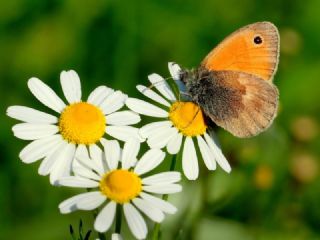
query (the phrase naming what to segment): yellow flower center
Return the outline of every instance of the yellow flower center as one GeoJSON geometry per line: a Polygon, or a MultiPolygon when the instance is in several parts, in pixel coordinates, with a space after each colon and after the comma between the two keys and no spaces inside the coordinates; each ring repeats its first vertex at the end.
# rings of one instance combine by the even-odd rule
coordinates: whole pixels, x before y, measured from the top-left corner
{"type": "Polygon", "coordinates": [[[128,202],[138,196],[142,189],[142,185],[140,177],[134,173],[130,171],[121,169],[117,169],[106,173],[100,182],[100,191],[104,194],[110,199],[120,204],[128,202]]]}
{"type": "Polygon", "coordinates": [[[102,111],[97,107],[91,104],[85,102],[81,102],[72,104],[66,107],[61,114],[59,121],[59,128],[60,132],[64,139],[70,142],[77,144],[84,144],[88,145],[97,142],[104,134],[106,126],[106,119],[102,111]]]}
{"type": "Polygon", "coordinates": [[[194,136],[202,135],[206,132],[207,126],[205,122],[204,117],[202,111],[199,106],[195,104],[192,102],[181,102],[177,101],[171,105],[169,113],[169,118],[172,122],[175,127],[184,135],[193,137],[194,136]]]}

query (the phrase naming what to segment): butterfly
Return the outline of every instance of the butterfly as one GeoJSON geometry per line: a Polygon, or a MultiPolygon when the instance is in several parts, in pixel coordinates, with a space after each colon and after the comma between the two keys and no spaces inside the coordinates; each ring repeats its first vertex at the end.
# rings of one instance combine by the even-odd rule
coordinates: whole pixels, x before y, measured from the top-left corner
{"type": "Polygon", "coordinates": [[[199,106],[207,117],[212,120],[215,124],[225,129],[235,136],[242,138],[254,136],[265,130],[270,126],[277,114],[279,94],[277,87],[272,83],[279,61],[279,44],[280,40],[277,28],[271,22],[257,22],[241,28],[230,35],[226,38],[205,57],[198,68],[191,70],[182,70],[180,74],[180,80],[186,85],[186,94],[191,97],[191,100],[199,106]]]}

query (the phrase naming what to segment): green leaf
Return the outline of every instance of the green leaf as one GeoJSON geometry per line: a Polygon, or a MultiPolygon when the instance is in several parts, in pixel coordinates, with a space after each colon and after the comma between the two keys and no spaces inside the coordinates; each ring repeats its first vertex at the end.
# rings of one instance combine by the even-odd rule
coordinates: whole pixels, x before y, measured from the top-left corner
{"type": "Polygon", "coordinates": [[[73,240],[76,240],[75,237],[73,228],[71,224],[69,226],[69,230],[73,240]]]}
{"type": "Polygon", "coordinates": [[[90,229],[85,236],[84,240],[89,240],[90,235],[92,231],[90,229]]]}

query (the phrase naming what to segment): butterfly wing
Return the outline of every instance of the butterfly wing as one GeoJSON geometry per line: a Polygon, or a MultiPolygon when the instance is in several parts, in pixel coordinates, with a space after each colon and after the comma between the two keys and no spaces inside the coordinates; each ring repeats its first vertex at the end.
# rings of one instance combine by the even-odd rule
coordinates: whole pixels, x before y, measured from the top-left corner
{"type": "Polygon", "coordinates": [[[225,39],[207,55],[200,65],[208,70],[227,70],[240,71],[255,75],[267,81],[272,81],[274,73],[275,73],[277,68],[279,55],[279,34],[277,29],[271,22],[258,22],[246,26],[236,31],[225,39]]]}
{"type": "Polygon", "coordinates": [[[193,88],[198,93],[194,95],[194,101],[198,103],[202,108],[207,116],[219,126],[225,129],[238,137],[249,137],[254,136],[268,128],[276,116],[278,104],[278,90],[273,84],[262,79],[254,75],[243,72],[229,71],[210,71],[208,75],[199,82],[202,82],[193,88]]]}

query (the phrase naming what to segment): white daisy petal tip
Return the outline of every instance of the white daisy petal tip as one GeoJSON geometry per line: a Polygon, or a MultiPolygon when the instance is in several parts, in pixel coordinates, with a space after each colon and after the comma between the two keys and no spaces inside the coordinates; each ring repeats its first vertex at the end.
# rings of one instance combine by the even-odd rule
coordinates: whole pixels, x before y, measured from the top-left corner
{"type": "Polygon", "coordinates": [[[229,167],[224,169],[226,173],[227,172],[229,175],[231,173],[232,169],[230,165],[229,166],[229,167]]]}
{"type": "Polygon", "coordinates": [[[161,164],[165,157],[165,152],[159,149],[150,149],[143,155],[136,165],[134,169],[134,172],[139,175],[141,175],[150,171],[157,167],[160,163],[161,164]]]}
{"type": "Polygon", "coordinates": [[[29,89],[31,86],[31,85],[39,81],[42,81],[38,78],[36,77],[32,77],[28,80],[28,84],[27,82],[29,89]]]}
{"type": "Polygon", "coordinates": [[[29,79],[27,84],[29,89],[31,92],[41,103],[55,111],[59,113],[61,113],[63,109],[64,109],[66,105],[65,104],[50,87],[40,80],[40,79],[33,77],[29,79]]]}
{"type": "Polygon", "coordinates": [[[158,74],[152,73],[154,74],[149,75],[148,78],[151,83],[165,98],[171,101],[176,101],[176,98],[171,88],[163,77],[158,74]]]}
{"type": "Polygon", "coordinates": [[[159,223],[163,221],[165,217],[164,213],[158,208],[153,205],[155,204],[150,203],[150,202],[140,198],[136,198],[132,200],[133,204],[142,212],[146,215],[153,221],[159,223]]]}
{"type": "Polygon", "coordinates": [[[99,106],[102,110],[105,115],[107,115],[115,112],[122,108],[125,104],[127,97],[128,96],[124,94],[120,91],[118,90],[116,91],[115,91],[109,95],[103,100],[99,106]]]}
{"type": "Polygon", "coordinates": [[[136,98],[128,98],[126,101],[126,106],[131,110],[137,113],[148,116],[162,118],[168,117],[168,112],[161,108],[150,103],[146,101],[141,100],[136,98]]]}
{"type": "Polygon", "coordinates": [[[230,173],[231,171],[231,167],[229,163],[223,154],[221,148],[217,145],[216,141],[213,136],[206,133],[205,132],[204,136],[207,143],[211,151],[214,156],[216,161],[225,172],[230,173]]]}
{"type": "Polygon", "coordinates": [[[62,71],[60,75],[60,82],[65,96],[69,103],[73,103],[78,102],[81,100],[81,86],[80,79],[77,73],[73,70],[69,70],[67,71],[62,71]]]}
{"type": "Polygon", "coordinates": [[[153,74],[149,74],[148,77],[149,81],[153,84],[156,83],[165,81],[164,80],[164,78],[158,74],[156,73],[151,73],[153,74]]]}
{"type": "Polygon", "coordinates": [[[127,203],[123,205],[123,207],[125,218],[128,224],[129,228],[133,234],[137,239],[145,239],[147,235],[148,231],[147,226],[145,221],[141,215],[135,207],[130,203],[127,203]]]}
{"type": "Polygon", "coordinates": [[[19,106],[15,105],[17,106],[12,106],[8,107],[6,111],[6,115],[12,118],[28,123],[54,124],[58,122],[58,118],[50,114],[31,108],[23,106],[19,106]]]}
{"type": "Polygon", "coordinates": [[[121,235],[117,233],[113,233],[111,237],[111,240],[123,240],[123,239],[121,235]]]}
{"type": "Polygon", "coordinates": [[[140,122],[141,120],[141,118],[139,114],[135,112],[128,110],[123,110],[125,111],[120,111],[112,113],[107,116],[108,122],[108,124],[117,126],[121,126],[132,125],[140,122]]]}
{"type": "Polygon", "coordinates": [[[113,222],[116,212],[116,206],[117,204],[115,202],[111,201],[100,211],[95,220],[94,225],[94,229],[98,231],[99,232],[106,232],[111,226],[113,222]]]}
{"type": "Polygon", "coordinates": [[[193,141],[191,137],[187,137],[184,144],[182,156],[182,166],[184,174],[188,180],[196,180],[198,177],[199,173],[199,169],[197,156],[195,147],[193,141]]]}
{"type": "Polygon", "coordinates": [[[121,159],[122,167],[123,169],[127,169],[135,165],[136,159],[137,156],[140,149],[140,142],[138,139],[134,138],[130,138],[129,140],[125,142],[124,147],[122,153],[121,159]]]}
{"type": "Polygon", "coordinates": [[[176,63],[174,62],[169,62],[168,65],[169,71],[171,75],[174,80],[180,80],[181,67],[176,63]]]}
{"type": "Polygon", "coordinates": [[[157,93],[150,88],[152,87],[147,87],[142,85],[138,85],[136,86],[137,90],[150,99],[163,105],[169,107],[171,106],[171,104],[157,93]]]}

